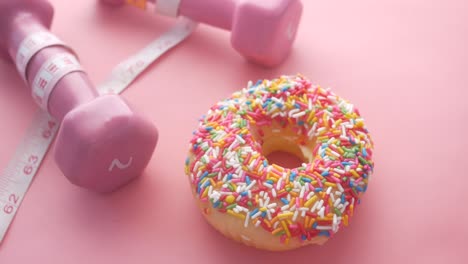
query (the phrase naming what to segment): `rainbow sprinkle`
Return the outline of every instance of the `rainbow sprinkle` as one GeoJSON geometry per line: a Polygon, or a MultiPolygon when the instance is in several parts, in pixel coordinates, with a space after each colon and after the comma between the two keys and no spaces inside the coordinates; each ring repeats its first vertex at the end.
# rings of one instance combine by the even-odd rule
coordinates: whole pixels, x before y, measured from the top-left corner
{"type": "Polygon", "coordinates": [[[358,111],[353,105],[326,89],[313,85],[301,75],[295,76],[283,76],[277,79],[260,81],[255,84],[249,83],[248,87],[232,95],[229,99],[219,102],[208,111],[207,115],[202,118],[191,142],[189,155],[186,161],[185,168],[198,199],[210,207],[205,213],[213,209],[233,216],[244,222],[245,227],[252,225],[262,228],[286,244],[293,238],[306,241],[318,236],[330,237],[338,231],[341,226],[347,226],[362,194],[366,191],[368,182],[373,170],[372,154],[373,143],[358,111]],[[300,167],[290,169],[269,163],[262,153],[262,147],[266,143],[265,132],[269,130],[289,130],[294,134],[294,143],[298,146],[309,149],[312,159],[300,167]]]}

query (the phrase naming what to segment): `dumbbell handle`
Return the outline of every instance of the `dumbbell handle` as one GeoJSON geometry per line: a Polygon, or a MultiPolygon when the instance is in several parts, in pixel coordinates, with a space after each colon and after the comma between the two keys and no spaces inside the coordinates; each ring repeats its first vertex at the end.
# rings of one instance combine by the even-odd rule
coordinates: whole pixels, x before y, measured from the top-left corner
{"type": "MultiPolygon", "coordinates": [[[[66,75],[58,81],[49,97],[47,108],[50,115],[61,121],[66,114],[77,106],[84,103],[92,100],[98,96],[98,93],[84,72],[72,72],[66,75]]],[[[48,29],[32,14],[25,15],[24,13],[18,13],[17,16],[12,15],[8,24],[3,26],[9,28],[4,32],[8,32],[7,36],[3,36],[6,40],[6,45],[9,54],[13,61],[15,61],[18,50],[23,40],[32,34],[39,32],[48,32],[48,29]]],[[[39,70],[48,59],[57,54],[68,54],[74,56],[68,48],[61,46],[54,46],[50,47],[46,47],[35,54],[30,61],[26,69],[27,82],[30,86],[39,70]]]]}
{"type": "MultiPolygon", "coordinates": [[[[161,12],[161,7],[174,6],[178,10],[175,15],[180,15],[185,16],[195,21],[211,25],[228,30],[232,30],[233,18],[237,0],[149,0],[147,1],[156,4],[156,11],[161,12]]],[[[127,0],[105,0],[105,2],[120,4],[124,3],[127,0]]]]}
{"type": "MultiPolygon", "coordinates": [[[[236,0],[222,0],[224,1],[216,0],[181,0],[179,8],[179,14],[190,18],[196,21],[219,27],[228,30],[232,30],[232,20],[234,15],[236,0]]],[[[154,2],[156,0],[151,0],[154,2]]]]}

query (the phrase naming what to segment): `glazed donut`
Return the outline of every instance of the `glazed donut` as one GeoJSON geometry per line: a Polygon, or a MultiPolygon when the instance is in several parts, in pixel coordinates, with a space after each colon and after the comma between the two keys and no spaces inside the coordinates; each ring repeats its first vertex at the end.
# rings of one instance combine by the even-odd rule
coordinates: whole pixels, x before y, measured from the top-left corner
{"type": "Polygon", "coordinates": [[[342,227],[348,225],[362,194],[366,191],[369,178],[373,170],[372,152],[373,142],[357,109],[350,103],[326,89],[313,85],[302,75],[292,76],[283,76],[277,79],[259,81],[254,85],[250,82],[247,87],[213,106],[201,120],[190,143],[189,154],[185,163],[185,173],[189,178],[196,201],[207,221],[216,229],[229,238],[257,248],[275,251],[287,250],[310,244],[323,244],[342,227]],[[303,165],[297,168],[285,168],[269,162],[266,157],[274,151],[288,152],[302,159],[303,165]]]}

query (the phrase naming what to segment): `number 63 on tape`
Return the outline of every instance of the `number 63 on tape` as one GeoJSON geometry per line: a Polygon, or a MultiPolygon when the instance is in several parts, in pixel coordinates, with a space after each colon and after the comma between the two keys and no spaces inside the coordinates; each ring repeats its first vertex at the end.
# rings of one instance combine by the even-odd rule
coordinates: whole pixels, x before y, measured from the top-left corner
{"type": "Polygon", "coordinates": [[[39,112],[28,129],[24,138],[13,157],[8,166],[0,176],[0,242],[1,242],[7,229],[19,206],[51,143],[58,128],[57,122],[50,117],[44,112],[39,112]]]}

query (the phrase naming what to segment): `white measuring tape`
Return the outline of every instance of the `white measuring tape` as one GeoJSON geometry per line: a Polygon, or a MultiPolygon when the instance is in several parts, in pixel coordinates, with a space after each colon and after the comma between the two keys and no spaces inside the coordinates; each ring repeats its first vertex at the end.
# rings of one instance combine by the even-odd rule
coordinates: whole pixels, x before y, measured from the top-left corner
{"type": "Polygon", "coordinates": [[[26,70],[27,66],[29,62],[32,58],[35,55],[41,50],[47,47],[54,46],[65,46],[65,44],[54,35],[49,32],[45,31],[41,31],[32,34],[26,37],[20,44],[17,52],[15,61],[17,69],[24,81],[27,81],[26,70]]]}
{"type": "Polygon", "coordinates": [[[60,80],[65,76],[70,73],[78,71],[83,71],[79,63],[77,58],[73,55],[69,53],[58,53],[51,57],[43,64],[33,80],[31,84],[32,95],[34,99],[44,111],[48,112],[48,103],[49,97],[59,80],[60,80]]]}
{"type": "MultiPolygon", "coordinates": [[[[9,227],[46,153],[56,134],[59,124],[45,112],[41,111],[35,117],[26,134],[12,159],[5,170],[0,174],[0,243],[2,242],[9,227]]],[[[102,85],[97,88],[100,93],[120,93],[124,90],[151,64],[163,54],[181,42],[192,33],[197,24],[186,18],[179,18],[174,27],[150,44],[140,52],[121,63],[113,70],[109,79],[102,85]]],[[[48,89],[52,89],[60,78],[56,77],[72,72],[71,69],[76,69],[77,61],[73,61],[72,55],[71,57],[61,56],[54,57],[44,63],[43,67],[48,68],[44,65],[55,65],[61,69],[46,73],[50,80],[48,89]]],[[[46,75],[40,71],[36,76],[34,80],[43,74],[46,75]]],[[[41,44],[51,46],[50,42],[41,44]]],[[[22,66],[26,69],[28,61],[22,66]]],[[[23,50],[25,54],[29,54],[23,50]]]]}
{"type": "Polygon", "coordinates": [[[132,83],[142,72],[162,55],[175,46],[191,34],[198,24],[185,17],[179,17],[175,26],[137,53],[126,60],[120,63],[112,70],[111,74],[107,80],[99,86],[100,93],[118,93],[132,83]]]}

